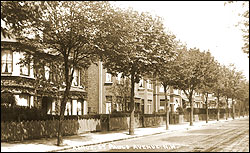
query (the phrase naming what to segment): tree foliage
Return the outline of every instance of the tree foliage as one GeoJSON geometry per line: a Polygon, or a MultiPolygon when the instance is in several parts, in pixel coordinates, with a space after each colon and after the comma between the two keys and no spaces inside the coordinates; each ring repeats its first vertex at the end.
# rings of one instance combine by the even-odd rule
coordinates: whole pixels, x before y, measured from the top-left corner
{"type": "MultiPolygon", "coordinates": [[[[241,4],[241,8],[239,13],[238,15],[240,16],[240,20],[237,25],[241,29],[243,34],[242,33],[242,38],[244,43],[242,47],[242,51],[247,54],[248,54],[248,58],[249,56],[249,1],[228,1],[230,2],[225,2],[225,6],[227,4],[232,4],[239,3],[241,4]]],[[[236,6],[235,4],[234,6],[236,6]]]]}
{"type": "Polygon", "coordinates": [[[101,42],[105,43],[99,43],[96,47],[103,52],[102,58],[104,67],[106,68],[108,72],[114,75],[121,73],[125,76],[130,78],[131,82],[131,94],[130,98],[131,108],[131,121],[129,133],[132,134],[134,133],[134,85],[139,82],[140,78],[145,75],[152,75],[149,73],[151,69],[152,70],[154,63],[157,59],[161,58],[160,53],[165,52],[167,56],[169,54],[169,50],[165,50],[161,45],[162,42],[165,43],[167,42],[160,39],[168,39],[168,37],[164,38],[164,29],[162,21],[159,17],[153,18],[150,14],[146,13],[139,13],[130,9],[124,10],[118,8],[111,19],[106,21],[112,23],[116,26],[110,27],[102,27],[108,31],[105,35],[100,35],[101,42]]]}
{"type": "Polygon", "coordinates": [[[185,94],[189,100],[190,106],[191,106],[190,125],[193,125],[193,95],[194,91],[198,91],[200,87],[204,84],[208,85],[210,81],[208,76],[215,67],[212,66],[214,65],[210,65],[213,61],[209,52],[202,52],[198,49],[196,48],[192,48],[188,50],[185,46],[179,51],[177,59],[175,60],[174,69],[173,69],[176,82],[175,81],[176,88],[178,88],[182,90],[185,94]]]}

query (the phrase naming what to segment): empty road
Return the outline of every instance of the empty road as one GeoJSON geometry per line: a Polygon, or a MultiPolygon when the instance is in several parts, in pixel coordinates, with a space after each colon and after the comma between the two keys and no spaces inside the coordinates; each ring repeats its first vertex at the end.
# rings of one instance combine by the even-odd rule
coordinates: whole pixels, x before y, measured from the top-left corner
{"type": "Polygon", "coordinates": [[[64,151],[71,152],[150,152],[212,152],[249,152],[249,116],[244,118],[216,123],[204,126],[191,130],[184,129],[180,131],[149,136],[119,141],[97,145],[88,146],[64,151]]]}

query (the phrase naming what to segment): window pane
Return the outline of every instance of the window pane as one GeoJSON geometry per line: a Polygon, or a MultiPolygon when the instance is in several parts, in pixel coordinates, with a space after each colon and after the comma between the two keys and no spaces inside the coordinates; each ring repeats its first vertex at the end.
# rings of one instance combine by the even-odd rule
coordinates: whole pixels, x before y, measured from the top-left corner
{"type": "Polygon", "coordinates": [[[82,102],[80,101],[78,101],[77,109],[78,115],[83,115],[82,112],[82,102]]]}
{"type": "Polygon", "coordinates": [[[1,51],[1,65],[2,71],[0,72],[7,73],[11,73],[12,71],[12,58],[13,54],[12,56],[12,51],[8,50],[3,50],[5,51],[1,51]]]}
{"type": "Polygon", "coordinates": [[[112,82],[111,78],[111,74],[107,73],[106,74],[106,82],[112,82]]]}
{"type": "Polygon", "coordinates": [[[20,68],[21,74],[24,75],[29,75],[29,66],[25,65],[22,65],[20,68]]]}
{"type": "Polygon", "coordinates": [[[74,86],[78,86],[79,84],[79,70],[77,69],[74,70],[73,78],[72,82],[74,86]]]}
{"type": "Polygon", "coordinates": [[[141,79],[139,83],[139,87],[142,88],[143,88],[143,79],[141,79]]]}
{"type": "Polygon", "coordinates": [[[164,92],[164,88],[162,84],[160,87],[160,92],[164,92]]]}
{"type": "Polygon", "coordinates": [[[2,63],[1,66],[1,68],[2,72],[7,72],[5,71],[9,68],[5,67],[8,65],[6,63],[2,63]]]}
{"type": "Polygon", "coordinates": [[[8,71],[8,73],[11,73],[12,71],[12,63],[7,63],[8,71]]]}
{"type": "Polygon", "coordinates": [[[71,102],[67,102],[66,104],[65,111],[65,115],[71,115],[71,102]]]}
{"type": "Polygon", "coordinates": [[[20,96],[19,94],[19,100],[18,104],[21,106],[29,106],[29,95],[25,94],[21,94],[20,96]]]}
{"type": "Polygon", "coordinates": [[[118,83],[120,84],[121,83],[121,79],[122,73],[119,73],[117,77],[118,83]]]}
{"type": "Polygon", "coordinates": [[[49,80],[50,68],[47,66],[44,67],[45,71],[45,79],[48,80],[49,80]]]}
{"type": "Polygon", "coordinates": [[[110,102],[106,102],[106,114],[110,114],[111,112],[111,103],[110,102]]]}
{"type": "Polygon", "coordinates": [[[152,85],[151,80],[147,80],[147,87],[148,89],[152,89],[152,85]]]}

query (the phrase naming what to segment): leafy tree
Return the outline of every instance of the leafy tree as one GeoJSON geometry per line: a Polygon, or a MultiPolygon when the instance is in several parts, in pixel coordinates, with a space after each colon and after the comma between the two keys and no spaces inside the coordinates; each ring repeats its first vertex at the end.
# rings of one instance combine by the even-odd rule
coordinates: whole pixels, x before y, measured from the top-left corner
{"type": "Polygon", "coordinates": [[[232,91],[231,97],[232,99],[233,115],[233,120],[235,117],[235,105],[234,100],[237,99],[237,95],[239,90],[240,90],[240,83],[243,78],[244,78],[241,71],[237,71],[234,65],[232,64],[228,66],[230,67],[229,68],[231,72],[230,73],[232,80],[230,82],[232,83],[230,83],[232,91]]]}
{"type": "Polygon", "coordinates": [[[222,105],[222,101],[221,103],[220,99],[222,96],[224,92],[225,86],[223,81],[224,79],[225,74],[223,72],[223,67],[220,65],[218,65],[217,77],[216,84],[213,88],[213,92],[217,99],[217,121],[219,121],[220,115],[220,106],[222,105]]]}
{"type": "Polygon", "coordinates": [[[158,18],[154,18],[147,13],[139,13],[130,9],[126,10],[118,9],[117,8],[116,13],[113,13],[113,17],[105,21],[115,24],[115,26],[111,27],[104,26],[103,28],[110,32],[100,36],[100,39],[104,40],[98,42],[105,42],[103,43],[99,43],[96,47],[103,52],[103,56],[101,58],[104,62],[103,64],[109,73],[115,75],[122,72],[124,76],[129,77],[131,81],[130,112],[130,121],[129,134],[132,135],[134,134],[135,119],[134,118],[135,105],[134,100],[134,89],[135,83],[139,83],[141,77],[148,74],[152,68],[153,63],[154,59],[152,57],[156,56],[157,51],[155,48],[159,45],[158,38],[163,31],[163,26],[162,21],[158,18]]]}
{"type": "Polygon", "coordinates": [[[177,59],[174,65],[174,71],[176,83],[175,83],[177,88],[182,89],[185,94],[189,100],[190,106],[191,106],[190,117],[190,124],[192,127],[193,123],[193,97],[194,91],[198,91],[200,86],[204,82],[205,78],[205,77],[209,71],[209,69],[210,65],[207,64],[207,60],[205,60],[209,55],[211,53],[205,52],[200,52],[200,50],[196,48],[192,48],[188,50],[185,48],[179,52],[177,59]]]}
{"type": "Polygon", "coordinates": [[[11,37],[16,36],[17,33],[22,30],[25,24],[30,23],[37,22],[37,18],[38,20],[41,16],[40,11],[43,9],[44,3],[43,1],[1,1],[1,33],[2,33],[4,37],[11,37]]]}
{"type": "Polygon", "coordinates": [[[237,96],[238,94],[238,98],[237,99],[241,100],[242,104],[243,118],[246,113],[248,114],[249,112],[249,81],[248,81],[244,79],[244,80],[241,81],[240,90],[239,89],[237,96]]]}
{"type": "MultiPolygon", "coordinates": [[[[229,98],[232,98],[232,100],[237,98],[238,99],[237,97],[240,97],[241,100],[241,98],[242,97],[238,96],[242,94],[238,91],[240,91],[242,86],[241,85],[243,77],[241,72],[237,72],[236,69],[233,64],[231,64],[228,66],[229,67],[223,66],[223,71],[224,77],[223,75],[223,80],[222,80],[224,85],[223,94],[226,98],[227,108],[226,107],[227,111],[226,120],[229,116],[229,110],[228,106],[229,104],[228,102],[229,98]]],[[[233,104],[233,109],[235,109],[234,106],[234,101],[233,104]]],[[[234,110],[233,111],[234,113],[234,110]]]]}
{"type": "Polygon", "coordinates": [[[171,34],[167,34],[163,33],[162,35],[163,35],[160,39],[161,46],[157,49],[162,51],[158,57],[165,57],[163,58],[159,58],[155,59],[153,67],[154,68],[153,71],[157,76],[156,77],[157,79],[163,87],[164,88],[165,102],[166,124],[166,130],[170,129],[169,128],[169,113],[170,105],[168,101],[167,92],[170,86],[173,86],[175,82],[173,75],[173,69],[174,61],[176,57],[178,48],[180,42],[178,42],[175,40],[175,35],[171,34]]]}
{"type": "MultiPolygon", "coordinates": [[[[62,145],[62,121],[64,118],[65,107],[69,94],[73,78],[73,75],[76,68],[87,68],[91,62],[94,62],[97,57],[97,53],[95,47],[96,41],[95,37],[97,32],[101,34],[103,29],[99,29],[97,25],[105,24],[104,16],[109,18],[109,10],[112,9],[107,2],[98,2],[66,1],[48,1],[43,3],[42,8],[35,16],[37,20],[23,20],[26,22],[20,22],[22,30],[17,33],[19,37],[20,42],[30,49],[29,52],[34,59],[38,54],[40,59],[47,59],[47,56],[43,56],[45,53],[53,56],[53,61],[59,63],[60,73],[63,79],[60,85],[64,91],[60,106],[60,114],[57,145],[62,145]]],[[[32,5],[26,7],[38,7],[32,3],[32,5]]],[[[11,23],[11,21],[6,20],[7,23],[11,23]]],[[[19,19],[17,16],[17,22],[19,19]]]]}
{"type": "Polygon", "coordinates": [[[206,111],[206,123],[208,123],[208,96],[211,92],[212,94],[212,88],[216,85],[218,70],[218,63],[210,53],[211,52],[207,52],[207,55],[205,59],[204,57],[204,62],[206,63],[208,67],[207,68],[205,76],[204,74],[204,79],[202,84],[200,84],[200,88],[197,90],[200,92],[204,95],[205,99],[206,111]]]}
{"type": "Polygon", "coordinates": [[[248,58],[249,56],[249,1],[227,1],[229,2],[225,2],[225,6],[227,4],[233,4],[234,2],[234,7],[235,5],[236,7],[235,2],[240,3],[241,3],[242,9],[240,9],[240,11],[238,15],[241,17],[241,21],[238,21],[240,22],[236,25],[240,27],[243,33],[242,35],[244,43],[242,49],[243,52],[247,54],[248,54],[248,58]]]}

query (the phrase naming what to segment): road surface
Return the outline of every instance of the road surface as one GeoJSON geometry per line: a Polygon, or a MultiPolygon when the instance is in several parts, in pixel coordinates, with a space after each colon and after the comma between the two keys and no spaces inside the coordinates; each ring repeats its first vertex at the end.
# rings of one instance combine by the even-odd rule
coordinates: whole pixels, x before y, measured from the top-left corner
{"type": "Polygon", "coordinates": [[[184,129],[180,131],[149,136],[119,141],[97,145],[88,146],[64,151],[71,152],[249,152],[249,118],[245,117],[240,119],[214,123],[214,124],[207,125],[191,130],[184,129]]]}

